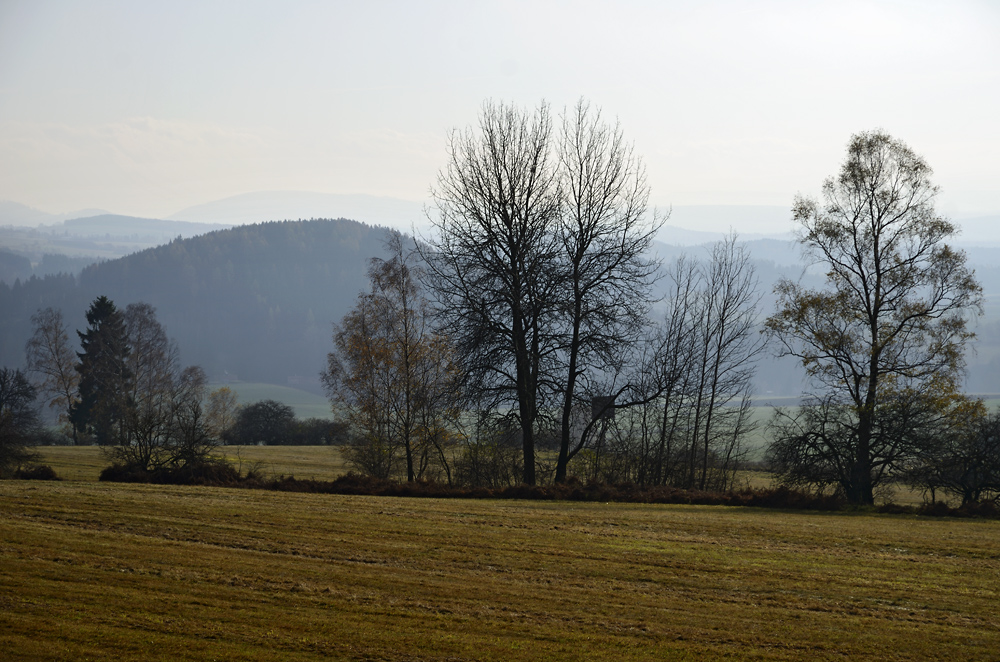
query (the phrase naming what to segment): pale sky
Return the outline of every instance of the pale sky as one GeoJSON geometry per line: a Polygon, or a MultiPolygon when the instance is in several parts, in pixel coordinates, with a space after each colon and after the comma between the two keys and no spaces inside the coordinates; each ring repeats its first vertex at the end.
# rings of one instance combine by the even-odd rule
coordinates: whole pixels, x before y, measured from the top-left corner
{"type": "Polygon", "coordinates": [[[851,133],[881,127],[927,158],[942,189],[941,209],[956,217],[1000,213],[1000,1],[688,2],[198,2],[0,1],[0,197],[54,213],[98,207],[122,214],[162,218],[189,206],[252,191],[297,190],[424,200],[445,160],[447,132],[472,124],[487,97],[530,107],[545,99],[558,111],[584,97],[620,124],[647,166],[654,202],[659,205],[752,204],[789,206],[795,193],[818,194],[823,179],[838,171],[851,133]]]}

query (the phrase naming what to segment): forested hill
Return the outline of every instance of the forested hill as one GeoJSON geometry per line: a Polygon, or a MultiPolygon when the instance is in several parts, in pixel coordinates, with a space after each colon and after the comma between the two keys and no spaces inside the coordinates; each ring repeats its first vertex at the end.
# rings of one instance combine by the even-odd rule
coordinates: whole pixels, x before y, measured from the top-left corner
{"type": "Polygon", "coordinates": [[[184,364],[200,364],[212,378],[228,373],[244,380],[304,384],[315,382],[331,345],[331,327],[351,306],[359,291],[366,287],[367,261],[380,254],[385,231],[347,219],[277,222],[240,226],[166,244],[85,268],[78,280],[68,276],[37,277],[11,288],[0,282],[0,365],[22,366],[24,342],[31,333],[30,315],[47,305],[61,309],[70,328],[83,329],[86,306],[98,295],[107,295],[120,306],[143,300],[153,305],[168,334],[178,342],[184,364]]]}

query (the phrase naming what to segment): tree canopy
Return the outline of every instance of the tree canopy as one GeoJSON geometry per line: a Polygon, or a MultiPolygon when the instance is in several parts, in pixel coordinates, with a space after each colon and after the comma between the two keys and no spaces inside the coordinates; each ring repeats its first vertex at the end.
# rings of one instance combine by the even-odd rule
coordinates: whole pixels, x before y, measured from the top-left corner
{"type": "Polygon", "coordinates": [[[969,315],[980,311],[983,296],[963,253],[945,243],[956,227],[934,210],[938,188],[931,181],[931,168],[905,144],[881,131],[853,135],[840,173],[823,184],[823,202],[797,197],[792,211],[801,228],[800,243],[826,271],[827,288],[814,290],[785,279],[778,284],[779,310],[767,320],[767,329],[780,345],[780,352],[800,359],[814,388],[812,404],[788,425],[780,425],[772,456],[788,478],[839,485],[853,503],[872,503],[877,486],[888,479],[920,442],[919,425],[926,425],[938,404],[951,402],[949,395],[958,390],[964,367],[964,346],[973,337],[967,326],[969,315]],[[817,476],[815,469],[822,466],[829,470],[817,476]]]}

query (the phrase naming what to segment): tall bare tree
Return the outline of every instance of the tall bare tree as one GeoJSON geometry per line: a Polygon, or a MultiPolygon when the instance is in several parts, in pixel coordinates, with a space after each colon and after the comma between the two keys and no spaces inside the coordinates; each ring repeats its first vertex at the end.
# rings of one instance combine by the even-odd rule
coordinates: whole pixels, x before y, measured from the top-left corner
{"type": "Polygon", "coordinates": [[[39,377],[38,389],[49,399],[48,406],[59,410],[59,422],[69,425],[74,445],[78,440],[76,427],[69,424],[71,409],[77,401],[80,376],[75,367],[76,357],[70,345],[69,334],[60,311],[50,307],[36,312],[31,319],[34,330],[25,347],[28,369],[39,377]]]}
{"type": "Polygon", "coordinates": [[[664,318],[647,344],[631,396],[637,400],[635,409],[615,418],[614,458],[605,453],[608,463],[616,462],[615,477],[645,484],[666,484],[689,488],[723,490],[731,487],[734,473],[743,457],[744,439],[754,429],[750,397],[755,366],[764,344],[757,327],[758,293],[753,267],[745,248],[732,235],[714,246],[709,261],[698,261],[682,256],[666,274],[671,286],[668,291],[664,318]]]}
{"type": "Polygon", "coordinates": [[[564,280],[559,294],[563,326],[560,351],[565,361],[560,387],[562,404],[559,450],[555,478],[557,482],[565,481],[571,453],[573,411],[589,403],[578,403],[577,382],[594,373],[613,372],[639,339],[648,321],[651,289],[660,265],[647,253],[662,220],[647,220],[648,186],[643,165],[617,124],[610,125],[602,121],[600,111],[582,100],[563,116],[558,151],[563,210],[556,231],[564,280]]]}
{"type": "Polygon", "coordinates": [[[446,335],[453,339],[464,368],[478,393],[496,408],[508,407],[520,430],[523,455],[523,482],[536,483],[535,438],[544,396],[552,388],[559,341],[556,327],[558,315],[556,292],[562,288],[563,271],[558,266],[560,249],[556,227],[562,210],[558,164],[552,150],[553,132],[549,108],[543,103],[531,113],[510,105],[488,102],[483,106],[478,128],[452,132],[448,142],[448,162],[432,192],[434,204],[430,219],[435,229],[424,255],[446,335]]]}
{"type": "Polygon", "coordinates": [[[128,462],[145,468],[154,468],[161,463],[162,449],[167,446],[173,420],[173,398],[175,385],[180,370],[177,346],[171,342],[156,317],[154,308],[148,303],[140,302],[127,305],[124,314],[125,330],[130,348],[127,365],[131,378],[127,395],[129,406],[126,410],[125,423],[125,439],[117,446],[119,456],[123,449],[127,449],[128,462]]]}
{"type": "Polygon", "coordinates": [[[753,429],[750,421],[752,380],[756,361],[764,345],[757,328],[757,314],[760,297],[749,254],[733,234],[716,244],[704,274],[704,286],[695,338],[695,360],[697,391],[693,430],[696,436],[691,442],[690,484],[700,489],[726,487],[740,457],[740,439],[753,429]],[[715,483],[710,485],[712,464],[716,470],[715,483]]]}
{"type": "Polygon", "coordinates": [[[963,349],[973,335],[967,328],[968,315],[981,310],[982,293],[962,253],[944,243],[956,227],[935,212],[934,203],[939,188],[931,183],[931,168],[905,144],[881,131],[853,135],[839,175],[824,182],[822,204],[813,199],[797,197],[792,211],[801,228],[800,244],[827,270],[827,289],[812,291],[786,280],[777,285],[778,311],[766,321],[768,330],[780,344],[782,354],[799,358],[816,390],[813,406],[804,408],[794,425],[781,427],[771,453],[788,479],[802,475],[803,464],[829,467],[824,479],[839,486],[852,503],[872,504],[876,487],[892,477],[894,470],[912,456],[921,436],[896,424],[902,420],[920,420],[919,415],[900,418],[893,413],[927,402],[922,392],[955,392],[964,369],[963,349]]]}

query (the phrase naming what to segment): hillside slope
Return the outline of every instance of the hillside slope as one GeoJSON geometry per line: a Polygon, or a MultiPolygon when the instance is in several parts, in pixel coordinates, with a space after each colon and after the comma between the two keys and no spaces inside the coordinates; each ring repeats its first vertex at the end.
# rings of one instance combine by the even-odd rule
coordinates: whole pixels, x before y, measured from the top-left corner
{"type": "Polygon", "coordinates": [[[152,303],[169,335],[177,341],[184,363],[201,364],[213,378],[227,374],[248,380],[318,387],[317,376],[329,348],[332,323],[342,317],[366,282],[365,271],[369,258],[381,254],[384,230],[344,219],[268,223],[240,226],[170,243],[85,268],[77,280],[67,276],[35,278],[12,288],[0,284],[0,361],[4,365],[22,365],[23,345],[30,332],[30,315],[48,305],[62,309],[70,329],[83,329],[85,309],[96,296],[106,294],[121,307],[138,300],[152,303]]]}

